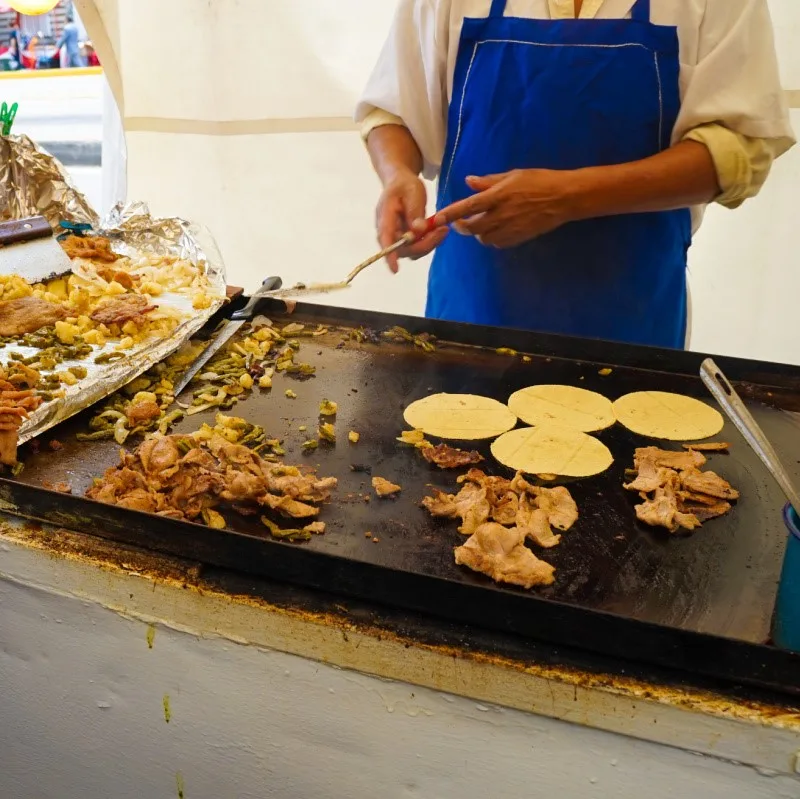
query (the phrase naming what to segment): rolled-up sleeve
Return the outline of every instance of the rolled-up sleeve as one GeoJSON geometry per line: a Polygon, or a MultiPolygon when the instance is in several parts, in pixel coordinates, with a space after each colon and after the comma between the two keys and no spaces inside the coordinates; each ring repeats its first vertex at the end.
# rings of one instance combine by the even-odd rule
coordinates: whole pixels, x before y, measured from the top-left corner
{"type": "Polygon", "coordinates": [[[733,131],[720,124],[707,124],[689,131],[683,138],[704,144],[709,150],[716,169],[721,192],[715,201],[727,208],[737,208],[746,200],[756,196],[761,189],[770,173],[773,162],[792,147],[794,139],[790,137],[762,138],[751,137],[733,131]]]}
{"type": "Polygon", "coordinates": [[[405,127],[403,120],[398,116],[379,108],[373,108],[361,122],[360,129],[362,139],[366,142],[371,132],[377,128],[388,125],[396,125],[405,127]]]}
{"type": "Polygon", "coordinates": [[[367,136],[376,127],[387,124],[402,124],[409,129],[423,156],[425,177],[433,179],[439,173],[445,145],[447,105],[446,89],[447,49],[447,28],[442,23],[442,4],[436,0],[401,0],[390,33],[357,107],[355,118],[362,126],[362,135],[367,136]]]}

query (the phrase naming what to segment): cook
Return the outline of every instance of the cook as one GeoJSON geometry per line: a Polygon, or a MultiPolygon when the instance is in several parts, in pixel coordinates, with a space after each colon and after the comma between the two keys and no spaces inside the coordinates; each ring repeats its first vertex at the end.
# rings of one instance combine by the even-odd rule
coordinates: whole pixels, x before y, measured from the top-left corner
{"type": "MultiPolygon", "coordinates": [[[[426,208],[426,190],[420,176],[439,179],[437,205],[441,228],[399,254],[416,259],[436,249],[429,277],[426,315],[430,317],[677,348],[683,348],[687,329],[687,252],[706,204],[715,201],[731,209],[759,193],[774,160],[792,146],[794,138],[780,81],[767,0],[400,0],[393,27],[356,112],[372,161],[383,186],[376,216],[380,244],[389,245],[410,229],[419,230],[426,208]]],[[[397,255],[389,263],[397,271],[397,255]]]]}

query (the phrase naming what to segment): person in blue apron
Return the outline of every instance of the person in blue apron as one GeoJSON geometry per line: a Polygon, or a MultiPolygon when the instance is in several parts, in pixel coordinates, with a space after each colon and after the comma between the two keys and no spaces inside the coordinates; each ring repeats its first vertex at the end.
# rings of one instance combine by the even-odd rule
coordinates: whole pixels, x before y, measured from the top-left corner
{"type": "Polygon", "coordinates": [[[675,348],[684,347],[687,327],[687,253],[704,206],[714,200],[733,208],[759,191],[774,160],[795,142],[782,94],[766,0],[707,0],[704,8],[678,0],[405,0],[399,6],[393,29],[357,112],[372,160],[384,187],[376,213],[379,239],[384,247],[421,224],[428,196],[420,176],[439,179],[437,206],[440,228],[400,254],[414,259],[436,250],[428,277],[427,317],[675,348]]]}

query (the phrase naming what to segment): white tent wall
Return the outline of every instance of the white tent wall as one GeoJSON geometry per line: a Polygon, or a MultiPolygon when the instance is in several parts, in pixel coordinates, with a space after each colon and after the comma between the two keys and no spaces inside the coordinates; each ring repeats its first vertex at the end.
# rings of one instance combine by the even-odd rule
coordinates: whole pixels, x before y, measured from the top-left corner
{"type": "MultiPolygon", "coordinates": [[[[147,200],[155,212],[181,215],[205,224],[215,233],[227,262],[231,282],[253,288],[267,274],[280,274],[286,282],[337,279],[376,248],[372,223],[378,188],[359,137],[348,119],[387,31],[396,3],[386,0],[210,0],[202,5],[193,0],[79,0],[78,4],[102,58],[122,112],[127,144],[127,197],[147,200]]],[[[791,316],[800,294],[800,271],[794,258],[794,196],[800,181],[800,147],[781,159],[761,196],[733,213],[713,206],[691,252],[690,269],[694,311],[692,349],[800,364],[800,330],[791,316]]],[[[413,314],[423,311],[427,263],[408,263],[397,278],[391,278],[380,264],[360,278],[350,291],[324,299],[350,306],[413,314]]],[[[800,5],[794,0],[770,0],[787,91],[800,88],[800,5]]],[[[126,156],[106,148],[104,162],[112,190],[106,196],[119,196],[126,156]]],[[[795,123],[800,129],[800,111],[795,111],[795,123]]]]}

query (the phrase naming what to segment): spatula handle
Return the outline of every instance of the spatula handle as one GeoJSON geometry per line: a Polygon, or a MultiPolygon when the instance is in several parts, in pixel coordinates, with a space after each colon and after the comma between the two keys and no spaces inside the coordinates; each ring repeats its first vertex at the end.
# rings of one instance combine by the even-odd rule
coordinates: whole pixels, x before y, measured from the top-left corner
{"type": "Polygon", "coordinates": [[[53,232],[48,221],[43,217],[37,216],[29,218],[0,223],[0,246],[4,246],[36,240],[52,236],[53,232]]]}

